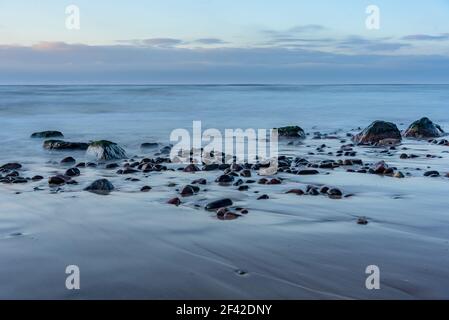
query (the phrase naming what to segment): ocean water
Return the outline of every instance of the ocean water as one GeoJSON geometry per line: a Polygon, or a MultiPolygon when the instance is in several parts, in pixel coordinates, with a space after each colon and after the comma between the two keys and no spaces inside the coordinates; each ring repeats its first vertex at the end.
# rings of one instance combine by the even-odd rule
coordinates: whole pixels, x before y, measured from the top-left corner
{"type": "Polygon", "coordinates": [[[446,127],[449,123],[449,85],[363,85],[297,86],[293,85],[195,86],[93,86],[0,86],[0,138],[2,142],[1,160],[19,160],[24,157],[41,159],[45,154],[40,145],[28,138],[32,132],[47,130],[61,130],[69,141],[85,141],[97,139],[107,139],[122,144],[127,150],[136,151],[142,142],[153,141],[168,143],[171,130],[178,128],[192,129],[192,121],[202,121],[203,128],[216,128],[222,130],[226,128],[270,128],[292,124],[300,125],[307,131],[318,131],[327,132],[338,129],[347,130],[365,126],[377,119],[394,121],[401,129],[416,119],[426,116],[446,127]]]}
{"type": "MultiPolygon", "coordinates": [[[[403,130],[413,121],[426,115],[449,132],[449,85],[371,86],[0,86],[0,164],[16,160],[22,164],[21,176],[43,175],[44,180],[22,184],[0,184],[0,298],[45,299],[133,298],[174,299],[417,299],[449,299],[449,263],[449,178],[449,147],[405,138],[400,147],[385,154],[381,148],[354,147],[358,157],[367,165],[382,160],[406,174],[405,179],[347,172],[345,167],[322,171],[313,177],[279,173],[276,177],[284,179],[280,185],[249,184],[248,192],[241,192],[234,186],[223,187],[214,182],[221,171],[187,173],[177,170],[124,176],[102,167],[82,169],[76,185],[66,185],[56,188],[49,186],[47,178],[67,170],[59,161],[66,156],[74,156],[78,162],[85,160],[85,152],[50,152],[42,148],[42,139],[30,139],[31,132],[46,130],[61,130],[68,141],[111,140],[123,146],[130,155],[151,156],[139,150],[140,143],[153,141],[168,144],[171,131],[178,128],[191,129],[192,121],[202,121],[203,128],[271,128],[290,124],[299,125],[309,132],[336,132],[341,139],[378,119],[393,121],[403,130]],[[250,213],[232,221],[220,221],[215,213],[203,210],[206,203],[228,197],[237,206],[248,209],[250,213]],[[291,189],[306,189],[308,185],[336,187],[349,197],[337,200],[324,196],[286,194],[291,189]],[[183,198],[180,207],[168,205],[166,200],[179,196],[179,188],[203,177],[207,182],[195,196],[183,198]],[[110,195],[102,197],[82,190],[98,178],[107,178],[116,188],[110,195]],[[78,265],[81,273],[81,291],[68,291],[65,286],[65,268],[70,265],[78,265]],[[366,290],[366,268],[371,265],[379,266],[381,274],[381,290],[366,290]],[[426,170],[438,170],[442,175],[435,178],[422,176],[426,170]],[[400,159],[402,152],[418,155],[418,158],[400,159]],[[370,224],[362,226],[356,223],[359,217],[366,217],[370,224]],[[145,184],[153,187],[149,193],[139,192],[145,184]],[[270,196],[268,200],[257,200],[262,193],[270,196]]],[[[331,158],[343,143],[338,139],[313,140],[310,135],[303,144],[283,145],[280,151],[316,162],[331,158]],[[333,154],[315,152],[324,143],[333,154]]],[[[251,179],[260,179],[254,170],[251,179]]],[[[181,165],[167,164],[176,170],[181,165]]]]}

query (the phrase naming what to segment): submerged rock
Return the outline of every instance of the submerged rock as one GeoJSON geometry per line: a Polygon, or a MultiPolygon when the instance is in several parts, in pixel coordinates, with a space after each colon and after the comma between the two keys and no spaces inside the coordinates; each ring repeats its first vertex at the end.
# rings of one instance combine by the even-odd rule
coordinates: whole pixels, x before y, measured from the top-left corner
{"type": "Polygon", "coordinates": [[[95,181],[83,190],[88,191],[97,194],[102,195],[106,195],[110,193],[110,192],[114,190],[114,186],[113,185],[109,180],[105,179],[100,179],[95,181]]]}
{"type": "Polygon", "coordinates": [[[429,118],[425,117],[412,123],[409,127],[404,133],[404,137],[420,139],[432,138],[441,137],[444,133],[443,129],[438,125],[434,124],[429,118]]]}
{"type": "Polygon", "coordinates": [[[101,140],[99,141],[95,141],[90,143],[87,149],[87,154],[93,156],[98,160],[108,160],[123,159],[127,157],[125,150],[116,144],[116,143],[105,140],[101,140]]]}
{"type": "Polygon", "coordinates": [[[177,198],[173,198],[167,201],[167,205],[168,204],[179,206],[181,204],[181,200],[180,199],[176,197],[177,198]]]}
{"type": "Polygon", "coordinates": [[[49,185],[62,185],[70,181],[71,178],[67,176],[63,175],[56,175],[58,176],[54,176],[50,177],[48,181],[49,185]]]}
{"type": "Polygon", "coordinates": [[[64,165],[76,164],[74,163],[76,163],[76,160],[72,157],[67,157],[63,159],[62,159],[60,163],[64,165]]]}
{"type": "Polygon", "coordinates": [[[31,135],[31,138],[62,138],[65,136],[59,131],[43,131],[41,132],[36,132],[31,135]]]}
{"type": "Polygon", "coordinates": [[[208,210],[214,210],[230,206],[232,206],[233,203],[231,199],[223,199],[215,201],[214,201],[206,205],[205,209],[208,210]]]}
{"type": "Polygon", "coordinates": [[[77,168],[71,168],[66,171],[65,175],[71,177],[79,176],[81,173],[79,169],[77,168]]]}
{"type": "Polygon", "coordinates": [[[142,143],[140,147],[142,149],[154,149],[159,147],[159,144],[154,142],[152,143],[142,143]]]}
{"type": "Polygon", "coordinates": [[[43,142],[43,146],[45,149],[52,150],[87,150],[90,144],[78,142],[68,142],[61,140],[47,140],[43,142]]]}
{"type": "Polygon", "coordinates": [[[287,126],[285,127],[277,128],[279,137],[290,138],[301,139],[305,139],[306,137],[306,135],[304,131],[301,127],[297,126],[287,126]]]}
{"type": "Polygon", "coordinates": [[[17,170],[22,168],[22,165],[18,163],[7,163],[0,167],[0,172],[4,171],[17,170]]]}
{"type": "Polygon", "coordinates": [[[359,144],[377,144],[381,141],[388,139],[392,139],[401,141],[401,134],[399,130],[395,124],[389,122],[381,121],[375,121],[369,126],[361,132],[353,137],[353,141],[359,144]]]}
{"type": "Polygon", "coordinates": [[[424,173],[424,176],[427,177],[439,177],[440,175],[441,174],[437,171],[428,171],[424,173]]]}

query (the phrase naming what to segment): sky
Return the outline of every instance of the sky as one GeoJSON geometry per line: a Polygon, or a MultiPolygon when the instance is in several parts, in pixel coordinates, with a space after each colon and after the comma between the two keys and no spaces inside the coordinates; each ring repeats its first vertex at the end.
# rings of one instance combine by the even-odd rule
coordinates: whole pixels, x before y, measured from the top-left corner
{"type": "Polygon", "coordinates": [[[0,0],[0,84],[131,83],[165,84],[261,83],[449,83],[449,0],[410,1],[398,0],[348,0],[344,1],[324,0],[139,0],[128,1],[44,0],[34,2],[21,0],[0,0]],[[367,28],[366,21],[372,14],[366,7],[375,5],[379,10],[378,28],[367,28]],[[66,8],[72,5],[79,9],[79,29],[67,28],[66,21],[75,21],[73,11],[66,12],[66,8]]]}

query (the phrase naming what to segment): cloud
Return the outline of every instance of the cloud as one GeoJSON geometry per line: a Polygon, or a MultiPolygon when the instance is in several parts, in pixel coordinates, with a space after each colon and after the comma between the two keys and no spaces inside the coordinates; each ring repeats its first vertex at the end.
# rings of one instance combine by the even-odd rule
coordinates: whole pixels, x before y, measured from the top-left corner
{"type": "Polygon", "coordinates": [[[301,25],[293,27],[288,30],[289,33],[306,33],[323,31],[327,29],[327,28],[321,25],[314,24],[310,24],[308,25],[301,25]]]}
{"type": "Polygon", "coordinates": [[[336,47],[342,49],[346,49],[350,50],[354,52],[387,52],[391,53],[400,49],[410,47],[411,45],[407,43],[391,41],[390,42],[391,38],[382,38],[370,39],[358,36],[350,36],[340,41],[336,41],[336,47]]]}
{"type": "Polygon", "coordinates": [[[227,44],[228,42],[222,40],[217,38],[200,38],[202,39],[198,39],[194,41],[193,42],[193,43],[197,43],[207,45],[214,45],[227,44]]]}
{"type": "Polygon", "coordinates": [[[173,47],[184,44],[184,41],[179,39],[169,38],[151,38],[147,39],[143,39],[123,40],[119,40],[116,42],[123,44],[131,45],[136,46],[155,47],[158,48],[166,48],[173,47]]]}
{"type": "Polygon", "coordinates": [[[436,35],[429,35],[423,34],[409,35],[402,38],[402,40],[415,41],[444,41],[449,40],[449,33],[442,33],[444,34],[436,35]]]}
{"type": "MultiPolygon", "coordinates": [[[[375,54],[368,53],[352,54],[331,53],[309,48],[294,47],[288,48],[274,47],[231,48],[223,47],[195,48],[123,45],[98,46],[47,42],[32,46],[0,46],[0,82],[5,84],[18,83],[334,83],[449,82],[449,57],[432,55],[427,56],[375,54]]],[[[370,42],[353,38],[346,41],[346,45],[356,45],[373,46],[370,42]]]]}

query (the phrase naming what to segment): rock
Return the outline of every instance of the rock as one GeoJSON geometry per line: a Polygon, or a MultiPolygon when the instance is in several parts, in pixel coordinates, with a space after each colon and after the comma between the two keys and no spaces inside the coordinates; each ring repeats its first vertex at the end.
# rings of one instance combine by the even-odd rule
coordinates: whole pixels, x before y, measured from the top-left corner
{"type": "Polygon", "coordinates": [[[269,180],[265,178],[261,178],[260,180],[259,178],[258,184],[267,184],[269,180]]]}
{"type": "Polygon", "coordinates": [[[440,126],[436,124],[434,124],[431,120],[425,117],[412,123],[409,127],[404,133],[404,137],[410,138],[423,139],[434,138],[442,136],[444,132],[440,126]]]}
{"type": "Polygon", "coordinates": [[[301,170],[296,174],[301,175],[315,175],[319,174],[319,171],[315,170],[301,170]]]}
{"type": "Polygon", "coordinates": [[[235,220],[242,216],[241,215],[231,212],[225,208],[224,208],[217,210],[217,218],[220,220],[235,220]]]}
{"type": "Polygon", "coordinates": [[[405,177],[403,173],[399,171],[395,173],[394,176],[396,178],[404,178],[405,177]]]}
{"type": "Polygon", "coordinates": [[[217,164],[209,164],[204,166],[203,167],[203,171],[213,171],[218,170],[220,166],[217,164]]]}
{"type": "Polygon", "coordinates": [[[86,163],[82,162],[79,163],[75,166],[78,168],[85,168],[86,167],[86,163]]]}
{"type": "Polygon", "coordinates": [[[241,171],[240,176],[245,177],[251,177],[251,171],[248,169],[244,169],[246,170],[241,171]]]}
{"type": "Polygon", "coordinates": [[[257,198],[257,200],[268,200],[269,198],[269,196],[265,194],[257,198]]]}
{"type": "Polygon", "coordinates": [[[385,174],[386,170],[389,168],[387,164],[383,161],[378,161],[370,170],[375,174],[385,174]]]}
{"type": "Polygon", "coordinates": [[[167,204],[176,205],[174,206],[179,206],[181,204],[181,200],[180,199],[176,197],[177,198],[173,198],[167,201],[167,204]]]}
{"type": "Polygon", "coordinates": [[[67,157],[63,159],[62,159],[60,163],[64,165],[76,164],[74,163],[76,163],[76,160],[72,157],[67,157]]]}
{"type": "Polygon", "coordinates": [[[66,183],[70,180],[70,177],[65,176],[61,175],[56,175],[58,176],[54,176],[50,177],[48,181],[49,185],[62,185],[66,183]]]}
{"type": "Polygon", "coordinates": [[[192,183],[192,184],[196,184],[205,185],[207,184],[207,180],[203,178],[199,178],[201,179],[194,180],[192,183]]]}
{"type": "Polygon", "coordinates": [[[95,141],[90,143],[87,150],[87,154],[94,157],[98,160],[104,160],[109,161],[107,160],[123,159],[127,157],[125,150],[116,144],[116,143],[105,140],[101,140],[99,141],[95,141]]]}
{"type": "Polygon", "coordinates": [[[222,175],[216,179],[216,182],[221,183],[232,183],[234,180],[234,176],[230,175],[222,175]]]}
{"type": "Polygon", "coordinates": [[[410,157],[406,154],[404,153],[400,155],[400,159],[407,159],[410,157]]]}
{"type": "Polygon", "coordinates": [[[41,132],[36,132],[31,135],[31,138],[62,138],[65,136],[59,131],[43,131],[41,132]]]}
{"type": "Polygon", "coordinates": [[[154,149],[159,147],[159,144],[154,142],[152,143],[142,143],[140,147],[142,149],[154,149]]]}
{"type": "Polygon", "coordinates": [[[110,192],[114,190],[114,187],[112,183],[106,179],[100,179],[95,181],[83,190],[88,191],[97,194],[102,195],[106,195],[110,193],[110,192]]]}
{"type": "Polygon", "coordinates": [[[37,176],[33,176],[31,180],[34,181],[39,181],[44,179],[44,177],[39,175],[35,175],[37,176]]]}
{"type": "Polygon", "coordinates": [[[78,142],[68,142],[61,140],[47,140],[43,142],[43,146],[45,149],[52,150],[87,150],[90,144],[78,142]]]}
{"type": "Polygon", "coordinates": [[[424,173],[424,176],[427,177],[439,177],[440,175],[441,174],[437,171],[428,171],[424,173]]]}
{"type": "Polygon", "coordinates": [[[143,186],[140,191],[143,192],[148,192],[152,190],[153,189],[149,186],[143,186]]]}
{"type": "Polygon", "coordinates": [[[106,165],[105,168],[108,169],[115,169],[119,167],[120,166],[116,163],[110,163],[106,165]]]}
{"type": "Polygon", "coordinates": [[[281,180],[274,178],[270,180],[267,184],[272,185],[278,185],[282,183],[281,180]]]}
{"type": "Polygon", "coordinates": [[[304,195],[305,194],[303,190],[299,189],[293,189],[288,191],[285,193],[289,194],[304,195]]]}
{"type": "Polygon", "coordinates": [[[200,169],[194,164],[190,164],[184,168],[183,171],[187,173],[192,173],[200,171],[200,169]]]}
{"type": "Polygon", "coordinates": [[[249,190],[249,186],[245,185],[241,185],[240,187],[239,185],[238,191],[244,192],[242,191],[247,191],[249,190]]]}
{"type": "Polygon", "coordinates": [[[220,208],[232,206],[233,204],[232,200],[230,199],[220,199],[222,200],[213,201],[206,205],[205,209],[208,210],[215,210],[220,208]]]}
{"type": "Polygon", "coordinates": [[[353,141],[359,144],[378,144],[381,140],[388,139],[401,140],[401,134],[399,130],[395,124],[389,122],[381,121],[375,121],[369,126],[360,133],[353,137],[353,141]]]}
{"type": "Polygon", "coordinates": [[[65,174],[66,175],[70,177],[79,176],[81,173],[79,169],[77,168],[70,168],[72,169],[68,169],[65,174]]]}
{"type": "Polygon", "coordinates": [[[195,186],[187,185],[180,191],[181,196],[186,197],[191,196],[198,192],[199,192],[199,188],[195,186]]]}
{"type": "Polygon", "coordinates": [[[4,171],[17,170],[22,168],[22,165],[18,163],[7,163],[0,167],[0,172],[4,171]]]}
{"type": "Polygon", "coordinates": [[[341,191],[340,190],[336,188],[333,188],[328,191],[328,194],[331,199],[341,199],[343,195],[341,191]]]}
{"type": "Polygon", "coordinates": [[[368,221],[366,217],[359,217],[357,221],[357,224],[362,225],[367,225],[368,223],[368,221]]]}
{"type": "Polygon", "coordinates": [[[306,137],[306,135],[303,129],[298,126],[285,126],[287,127],[278,128],[278,136],[281,137],[286,138],[305,139],[306,137]]]}

